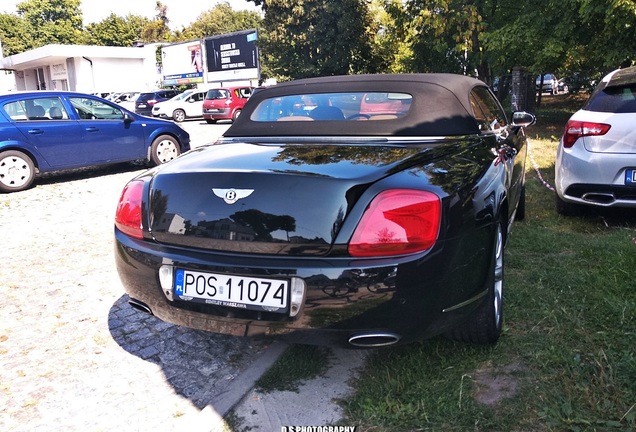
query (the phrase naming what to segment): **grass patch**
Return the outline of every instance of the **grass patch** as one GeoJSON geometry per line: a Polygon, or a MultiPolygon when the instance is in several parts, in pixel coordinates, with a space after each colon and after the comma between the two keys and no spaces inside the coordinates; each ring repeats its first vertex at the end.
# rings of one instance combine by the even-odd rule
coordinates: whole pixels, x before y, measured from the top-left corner
{"type": "Polygon", "coordinates": [[[324,347],[305,345],[291,345],[274,364],[256,383],[256,389],[264,394],[273,391],[290,391],[299,392],[299,386],[302,382],[322,375],[327,369],[329,365],[330,349],[324,347]]]}
{"type": "Polygon", "coordinates": [[[528,130],[533,162],[527,162],[526,219],[515,224],[506,252],[506,277],[504,334],[496,346],[484,347],[465,345],[439,338],[374,353],[356,383],[356,393],[344,403],[346,418],[343,424],[357,424],[359,431],[625,431],[636,430],[636,276],[636,210],[610,211],[589,210],[574,218],[560,216],[554,208],[554,193],[545,186],[554,182],[554,160],[558,139],[568,118],[582,103],[586,96],[566,96],[545,97],[538,115],[539,123],[528,130]],[[488,391],[495,395],[494,400],[482,397],[488,391]]]}
{"type": "Polygon", "coordinates": [[[237,415],[235,411],[232,411],[224,418],[224,422],[221,428],[214,429],[215,432],[248,432],[254,429],[248,426],[243,426],[244,418],[237,415]]]}

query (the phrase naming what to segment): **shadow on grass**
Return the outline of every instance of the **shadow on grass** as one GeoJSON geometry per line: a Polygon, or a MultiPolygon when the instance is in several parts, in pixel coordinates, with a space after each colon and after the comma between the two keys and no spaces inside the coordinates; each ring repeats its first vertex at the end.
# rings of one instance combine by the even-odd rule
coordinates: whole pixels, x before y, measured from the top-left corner
{"type": "Polygon", "coordinates": [[[574,94],[552,95],[544,95],[542,101],[541,107],[536,110],[535,114],[537,117],[537,124],[527,131],[531,138],[550,140],[559,139],[568,120],[572,114],[581,108],[589,96],[589,93],[576,93],[574,94]]]}

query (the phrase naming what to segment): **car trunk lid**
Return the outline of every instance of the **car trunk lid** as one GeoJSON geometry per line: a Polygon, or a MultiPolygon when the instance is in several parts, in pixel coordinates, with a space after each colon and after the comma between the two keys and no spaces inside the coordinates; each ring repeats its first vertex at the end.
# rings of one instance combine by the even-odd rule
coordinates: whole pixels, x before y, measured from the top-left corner
{"type": "Polygon", "coordinates": [[[595,153],[630,154],[636,154],[636,130],[634,126],[635,113],[617,113],[580,110],[571,118],[574,120],[611,125],[609,131],[602,135],[593,135],[581,137],[586,150],[595,153]]]}
{"type": "Polygon", "coordinates": [[[391,174],[399,165],[420,163],[428,149],[417,145],[404,146],[374,145],[292,145],[245,143],[225,143],[199,148],[160,168],[151,185],[149,212],[151,233],[156,240],[163,243],[221,251],[291,255],[320,255],[328,253],[345,217],[362,192],[371,184],[391,174]]]}

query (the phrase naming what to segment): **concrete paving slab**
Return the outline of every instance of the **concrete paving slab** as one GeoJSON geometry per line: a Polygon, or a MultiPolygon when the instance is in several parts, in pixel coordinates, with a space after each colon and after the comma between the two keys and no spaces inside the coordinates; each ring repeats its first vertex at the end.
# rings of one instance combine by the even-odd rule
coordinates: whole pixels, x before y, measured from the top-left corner
{"type": "Polygon", "coordinates": [[[291,427],[319,427],[332,425],[342,420],[343,412],[338,402],[351,394],[354,390],[351,384],[357,373],[364,364],[367,357],[372,351],[350,350],[333,348],[329,368],[324,375],[307,381],[301,384],[298,392],[290,391],[277,391],[266,393],[262,393],[254,389],[250,390],[234,409],[234,413],[241,423],[240,430],[265,431],[281,431],[291,427]]]}

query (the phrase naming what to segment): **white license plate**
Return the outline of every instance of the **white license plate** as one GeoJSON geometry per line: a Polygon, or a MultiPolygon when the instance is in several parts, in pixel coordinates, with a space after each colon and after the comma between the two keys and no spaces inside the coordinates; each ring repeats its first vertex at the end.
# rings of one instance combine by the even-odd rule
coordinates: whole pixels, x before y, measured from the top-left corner
{"type": "Polygon", "coordinates": [[[629,169],[627,170],[626,171],[625,184],[628,185],[635,185],[636,183],[636,169],[629,169]]]}
{"type": "Polygon", "coordinates": [[[141,108],[146,108],[146,105],[144,104],[140,104],[136,107],[141,108]]]}
{"type": "Polygon", "coordinates": [[[284,313],[287,309],[289,286],[288,280],[258,278],[191,271],[177,268],[175,275],[174,293],[182,300],[199,302],[228,307],[284,313]]]}

